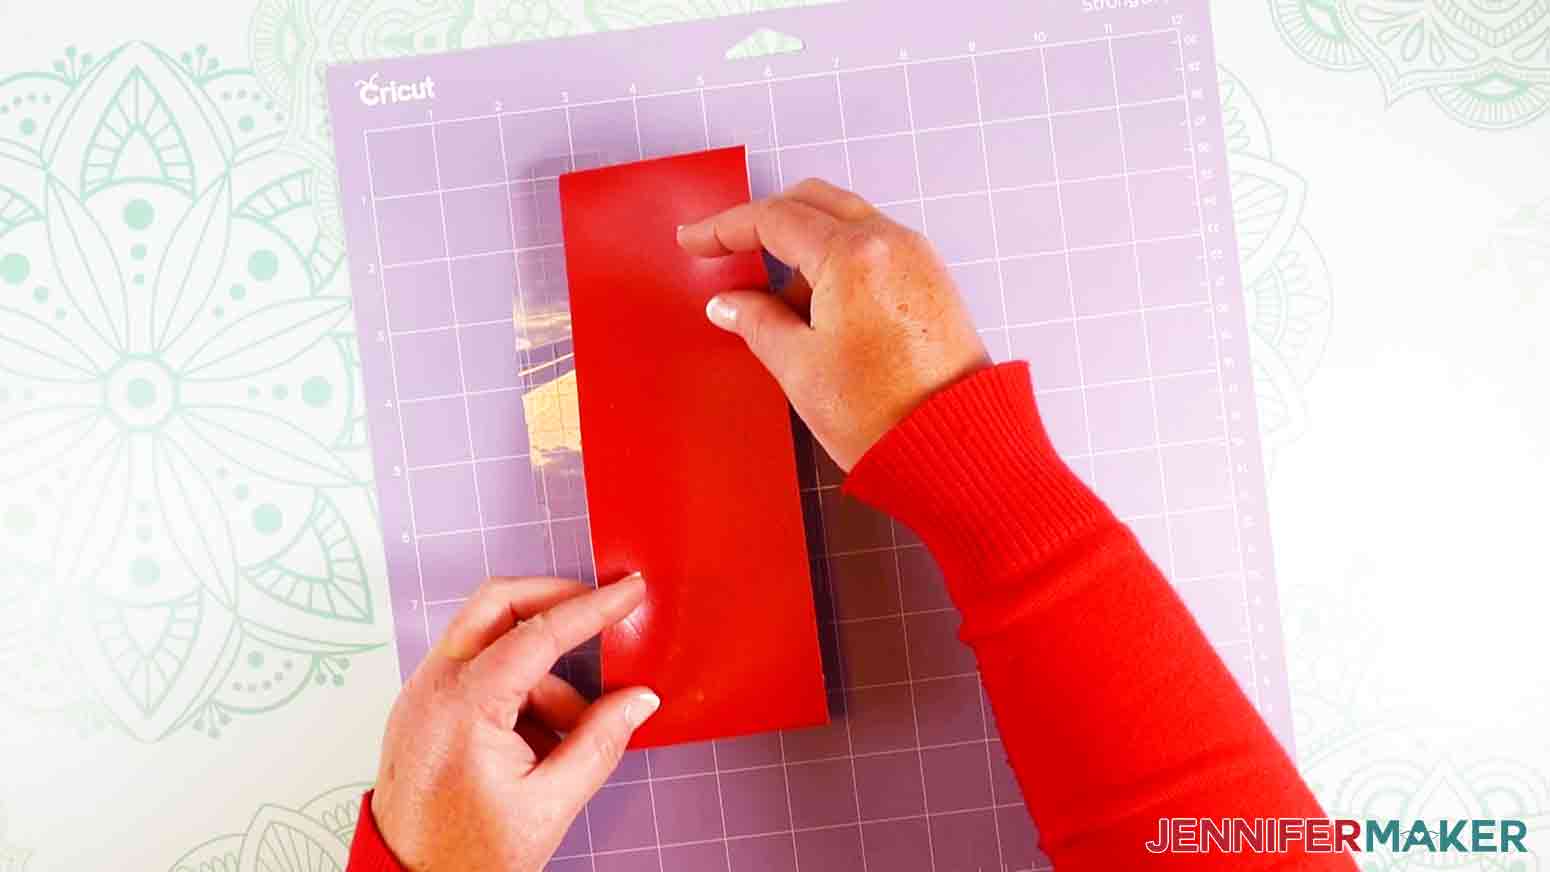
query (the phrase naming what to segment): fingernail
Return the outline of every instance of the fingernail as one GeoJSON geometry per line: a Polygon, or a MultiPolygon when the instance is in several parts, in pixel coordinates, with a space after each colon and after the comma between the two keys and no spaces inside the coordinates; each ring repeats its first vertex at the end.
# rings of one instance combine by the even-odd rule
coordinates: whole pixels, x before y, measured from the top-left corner
{"type": "Polygon", "coordinates": [[[661,700],[654,692],[646,691],[633,698],[627,705],[625,711],[625,719],[632,730],[638,728],[660,708],[661,700]]]}
{"type": "Polygon", "coordinates": [[[706,315],[713,324],[725,330],[731,330],[735,328],[737,319],[737,311],[736,307],[719,295],[711,298],[706,305],[706,315]]]}
{"type": "Polygon", "coordinates": [[[682,224],[676,226],[675,235],[676,241],[682,242],[685,230],[688,225],[682,224]]]}
{"type": "Polygon", "coordinates": [[[614,601],[639,598],[641,591],[644,587],[644,578],[640,572],[634,572],[611,584],[605,585],[601,589],[614,601]]]}
{"type": "Polygon", "coordinates": [[[458,645],[453,642],[448,634],[444,633],[434,644],[430,652],[432,656],[438,656],[455,661],[468,661],[474,652],[463,651],[463,646],[458,645]]]}

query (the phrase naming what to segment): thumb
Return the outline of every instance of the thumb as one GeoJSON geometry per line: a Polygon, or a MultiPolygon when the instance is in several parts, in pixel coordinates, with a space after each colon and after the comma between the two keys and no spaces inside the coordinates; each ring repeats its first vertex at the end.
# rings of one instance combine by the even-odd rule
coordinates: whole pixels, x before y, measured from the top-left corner
{"type": "Polygon", "coordinates": [[[773,294],[762,291],[732,291],[719,294],[711,299],[706,306],[707,317],[715,325],[742,338],[753,353],[789,394],[798,373],[805,365],[810,352],[811,329],[791,307],[773,294]]]}
{"type": "Polygon", "coordinates": [[[660,708],[661,699],[647,688],[633,688],[608,693],[588,707],[574,728],[537,768],[535,774],[551,784],[555,792],[578,811],[602,786],[618,766],[634,731],[660,708]]]}

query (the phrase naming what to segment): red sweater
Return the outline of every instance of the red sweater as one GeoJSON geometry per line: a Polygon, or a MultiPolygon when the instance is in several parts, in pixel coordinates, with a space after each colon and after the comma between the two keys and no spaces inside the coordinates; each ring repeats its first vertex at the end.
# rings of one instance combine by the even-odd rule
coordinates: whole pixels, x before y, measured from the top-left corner
{"type": "MultiPolygon", "coordinates": [[[[1355,869],[1350,857],[1325,854],[1150,854],[1142,847],[1157,836],[1159,818],[1324,818],[1318,804],[1173,590],[1130,533],[1055,454],[1038,417],[1027,367],[1019,362],[985,370],[935,395],[875,445],[850,474],[844,489],[916,530],[943,569],[952,598],[963,614],[962,638],[974,649],[1004,744],[1046,851],[1059,872],[1184,869],[1261,870],[1355,869]]],[[[371,819],[368,793],[353,847],[349,872],[399,870],[371,819]]]]}

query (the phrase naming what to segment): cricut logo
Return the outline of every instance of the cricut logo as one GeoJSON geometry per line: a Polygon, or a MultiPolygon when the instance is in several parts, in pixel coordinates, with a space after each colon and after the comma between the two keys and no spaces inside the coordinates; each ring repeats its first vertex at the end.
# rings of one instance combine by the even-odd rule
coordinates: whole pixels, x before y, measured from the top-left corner
{"type": "Polygon", "coordinates": [[[389,104],[429,100],[435,98],[435,83],[432,77],[428,75],[421,81],[409,83],[402,83],[395,81],[379,83],[379,74],[374,74],[367,80],[357,81],[360,101],[368,107],[389,104]]]}

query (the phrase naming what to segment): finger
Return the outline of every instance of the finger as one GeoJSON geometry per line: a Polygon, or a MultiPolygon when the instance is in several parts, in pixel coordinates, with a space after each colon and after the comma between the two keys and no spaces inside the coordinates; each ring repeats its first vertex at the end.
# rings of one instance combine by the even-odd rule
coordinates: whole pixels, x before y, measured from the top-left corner
{"type": "Polygon", "coordinates": [[[516,723],[514,730],[527,744],[533,753],[535,761],[542,762],[561,744],[561,739],[554,730],[536,720],[524,717],[516,723]]]}
{"type": "Polygon", "coordinates": [[[813,333],[809,326],[790,306],[774,295],[760,291],[731,291],[714,296],[706,306],[707,317],[717,326],[741,337],[751,351],[789,394],[791,387],[797,383],[802,368],[812,353],[813,333]]]}
{"type": "Polygon", "coordinates": [[[539,680],[527,697],[527,711],[524,716],[534,718],[550,729],[561,732],[567,732],[575,728],[588,705],[586,699],[570,684],[560,677],[550,673],[539,680]]]}
{"type": "Polygon", "coordinates": [[[682,227],[678,233],[679,243],[691,254],[708,257],[765,249],[778,259],[802,271],[814,284],[818,284],[829,241],[840,225],[836,218],[808,204],[784,197],[777,196],[738,206],[700,222],[682,227]]]}
{"type": "Polygon", "coordinates": [[[804,321],[808,320],[813,294],[813,288],[804,275],[799,272],[793,272],[787,282],[779,288],[778,294],[798,315],[804,321]]]}
{"type": "Polygon", "coordinates": [[[559,603],[587,592],[592,588],[577,581],[547,577],[519,578],[498,578],[488,579],[461,608],[438,641],[433,653],[455,660],[470,660],[523,619],[547,610],[559,603]]]}
{"type": "Polygon", "coordinates": [[[561,656],[630,614],[645,598],[645,584],[638,573],[623,580],[563,601],[524,620],[491,644],[468,664],[466,682],[473,693],[495,703],[497,712],[505,709],[500,704],[516,701],[534,689],[561,656]]]}
{"type": "Polygon", "coordinates": [[[851,191],[841,188],[821,179],[809,178],[789,188],[784,194],[787,198],[802,202],[845,221],[858,221],[869,217],[877,211],[868,201],[851,191]]]}
{"type": "Polygon", "coordinates": [[[607,694],[589,707],[577,726],[532,774],[547,781],[550,790],[577,811],[602,786],[617,767],[633,733],[660,708],[660,698],[647,688],[633,688],[607,694]]]}

